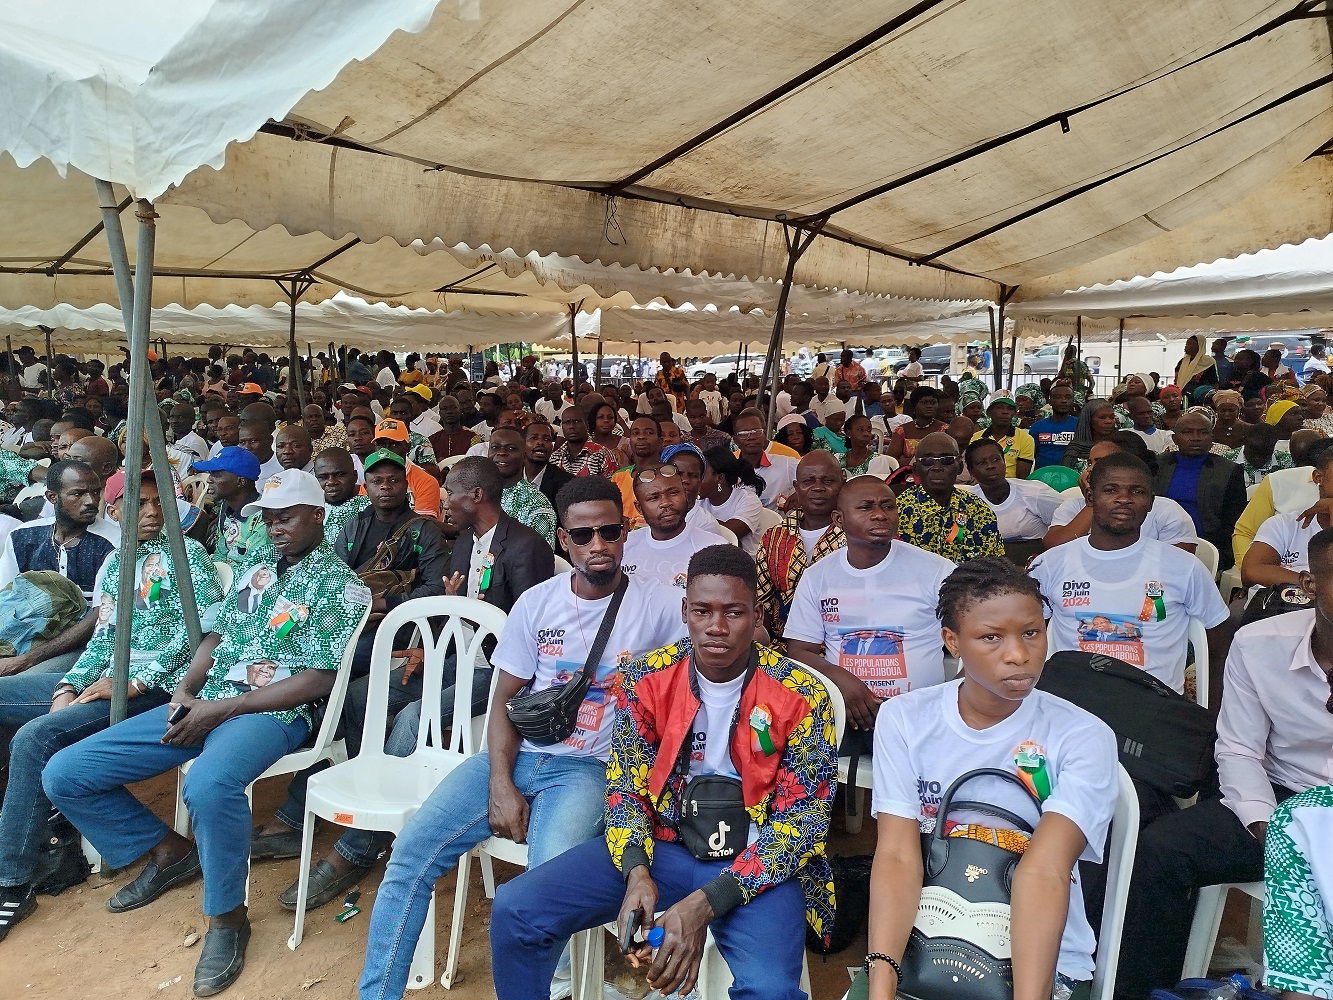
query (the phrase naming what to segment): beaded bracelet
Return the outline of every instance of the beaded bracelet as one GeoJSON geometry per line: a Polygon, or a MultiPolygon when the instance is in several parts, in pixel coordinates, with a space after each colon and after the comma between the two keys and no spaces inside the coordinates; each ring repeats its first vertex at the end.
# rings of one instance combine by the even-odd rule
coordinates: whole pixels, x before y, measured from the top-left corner
{"type": "Polygon", "coordinates": [[[890,965],[894,972],[899,982],[901,982],[902,975],[902,971],[898,962],[888,955],[881,953],[870,953],[865,956],[863,966],[868,975],[870,969],[871,963],[875,961],[883,961],[890,965]]]}

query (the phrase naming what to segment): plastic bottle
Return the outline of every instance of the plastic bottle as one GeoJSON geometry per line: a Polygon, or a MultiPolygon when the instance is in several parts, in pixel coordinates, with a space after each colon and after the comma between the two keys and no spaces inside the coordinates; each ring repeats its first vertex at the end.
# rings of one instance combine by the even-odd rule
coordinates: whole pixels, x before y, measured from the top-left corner
{"type": "Polygon", "coordinates": [[[654,952],[660,947],[664,938],[664,930],[660,927],[651,927],[646,933],[644,938],[654,952]]]}
{"type": "Polygon", "coordinates": [[[1238,973],[1233,973],[1218,985],[1208,991],[1207,996],[1210,1000],[1238,1000],[1247,996],[1250,990],[1250,983],[1244,976],[1238,973]]]}

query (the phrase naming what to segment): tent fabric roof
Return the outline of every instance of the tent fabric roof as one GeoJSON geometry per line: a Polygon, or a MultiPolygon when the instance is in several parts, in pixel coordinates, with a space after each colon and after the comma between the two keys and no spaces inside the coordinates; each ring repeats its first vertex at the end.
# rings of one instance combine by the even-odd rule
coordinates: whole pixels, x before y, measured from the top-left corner
{"type": "MultiPolygon", "coordinates": [[[[557,314],[482,314],[465,311],[441,312],[369,303],[340,293],[319,304],[300,302],[297,307],[297,343],[310,343],[316,352],[327,349],[329,342],[366,349],[430,351],[463,350],[507,342],[539,342],[568,331],[568,317],[557,314]]],[[[190,310],[174,304],[153,310],[150,337],[180,347],[199,347],[216,344],[286,351],[291,310],[286,306],[201,306],[190,310]]],[[[81,310],[62,303],[47,310],[26,306],[16,310],[0,309],[0,335],[12,336],[15,346],[26,343],[40,349],[44,341],[43,326],[53,329],[53,350],[60,352],[107,354],[126,343],[122,313],[118,306],[100,303],[81,310]]],[[[582,317],[590,330],[592,317],[582,317]]]]}
{"type": "MultiPolygon", "coordinates": [[[[30,11],[0,13],[0,76],[13,83],[14,97],[0,112],[0,150],[99,173],[151,198],[185,178],[170,200],[261,231],[280,223],[291,233],[464,243],[643,268],[682,268],[754,279],[780,276],[786,259],[779,220],[832,216],[795,274],[807,286],[938,299],[988,298],[987,281],[1017,285],[1119,254],[1117,277],[1142,272],[1129,248],[1217,213],[1294,168],[1333,135],[1329,31],[1308,0],[1086,0],[918,0],[839,0],[815,6],[794,0],[722,0],[701,10],[667,0],[457,2],[313,0],[259,6],[239,0],[141,0],[133,22],[93,0],[55,0],[30,11]],[[181,115],[183,103],[216,109],[208,116],[181,115]]],[[[1185,241],[1147,270],[1200,260],[1185,241]]]]}

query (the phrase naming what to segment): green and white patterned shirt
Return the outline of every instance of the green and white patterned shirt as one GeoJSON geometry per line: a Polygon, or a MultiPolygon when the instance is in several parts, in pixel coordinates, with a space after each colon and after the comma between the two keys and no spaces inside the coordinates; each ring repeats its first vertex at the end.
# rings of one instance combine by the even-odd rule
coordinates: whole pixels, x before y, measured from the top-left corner
{"type": "Polygon", "coordinates": [[[541,534],[554,550],[555,544],[556,515],[551,502],[542,492],[521,477],[514,485],[503,490],[501,504],[502,511],[527,527],[541,534]]]}
{"type": "MultiPolygon", "coordinates": [[[[213,654],[213,663],[197,697],[202,700],[222,700],[273,683],[306,669],[337,670],[371,599],[370,592],[335,554],[329,543],[322,541],[302,559],[279,574],[279,555],[270,542],[250,551],[247,566],[236,574],[231,590],[223,600],[212,631],[223,637],[213,654]]],[[[312,723],[309,704],[289,709],[266,713],[286,723],[302,718],[312,723]]]]}
{"type": "Polygon", "coordinates": [[[341,505],[327,505],[325,509],[324,532],[326,542],[333,544],[342,526],[368,507],[370,502],[367,496],[360,494],[352,497],[341,505]]]}
{"type": "Polygon", "coordinates": [[[249,563],[252,551],[268,545],[268,538],[261,511],[256,511],[246,518],[232,512],[220,502],[215,509],[217,517],[208,531],[208,548],[216,561],[228,563],[237,572],[249,563]]]}
{"type": "MultiPolygon", "coordinates": [[[[146,687],[173,691],[192,658],[179,594],[166,537],[160,535],[140,544],[136,555],[136,589],[131,612],[129,677],[146,687]]],[[[110,553],[99,572],[91,606],[99,618],[91,638],[79,659],[62,680],[80,692],[111,670],[115,630],[116,601],[121,555],[119,550],[110,553]]],[[[195,598],[205,632],[216,612],[223,596],[213,562],[201,543],[186,537],[185,546],[195,598]]]]}
{"type": "Polygon", "coordinates": [[[12,503],[17,495],[29,484],[29,474],[37,464],[36,460],[25,459],[11,452],[0,450],[0,503],[12,503]]]}
{"type": "Polygon", "coordinates": [[[424,435],[409,429],[408,443],[409,447],[407,458],[409,462],[419,465],[438,465],[432,446],[424,435]]]}

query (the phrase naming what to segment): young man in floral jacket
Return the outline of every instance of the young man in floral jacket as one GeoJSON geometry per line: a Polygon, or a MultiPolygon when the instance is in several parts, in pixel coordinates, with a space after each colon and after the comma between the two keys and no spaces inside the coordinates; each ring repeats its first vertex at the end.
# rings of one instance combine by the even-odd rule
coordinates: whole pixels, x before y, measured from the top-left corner
{"type": "Polygon", "coordinates": [[[652,962],[648,982],[664,995],[693,989],[709,927],[741,993],[780,1000],[799,999],[806,922],[820,935],[828,934],[832,913],[831,877],[824,851],[837,768],[832,704],[823,685],[807,668],[751,641],[757,619],[754,561],[734,546],[720,545],[698,551],[690,560],[683,612],[690,639],[647,653],[623,669],[608,776],[606,837],[593,839],[505,884],[496,894],[491,923],[492,969],[498,1000],[543,1000],[563,943],[571,934],[615,918],[632,962],[652,962]],[[664,932],[655,953],[634,931],[655,926],[664,932]]]}

